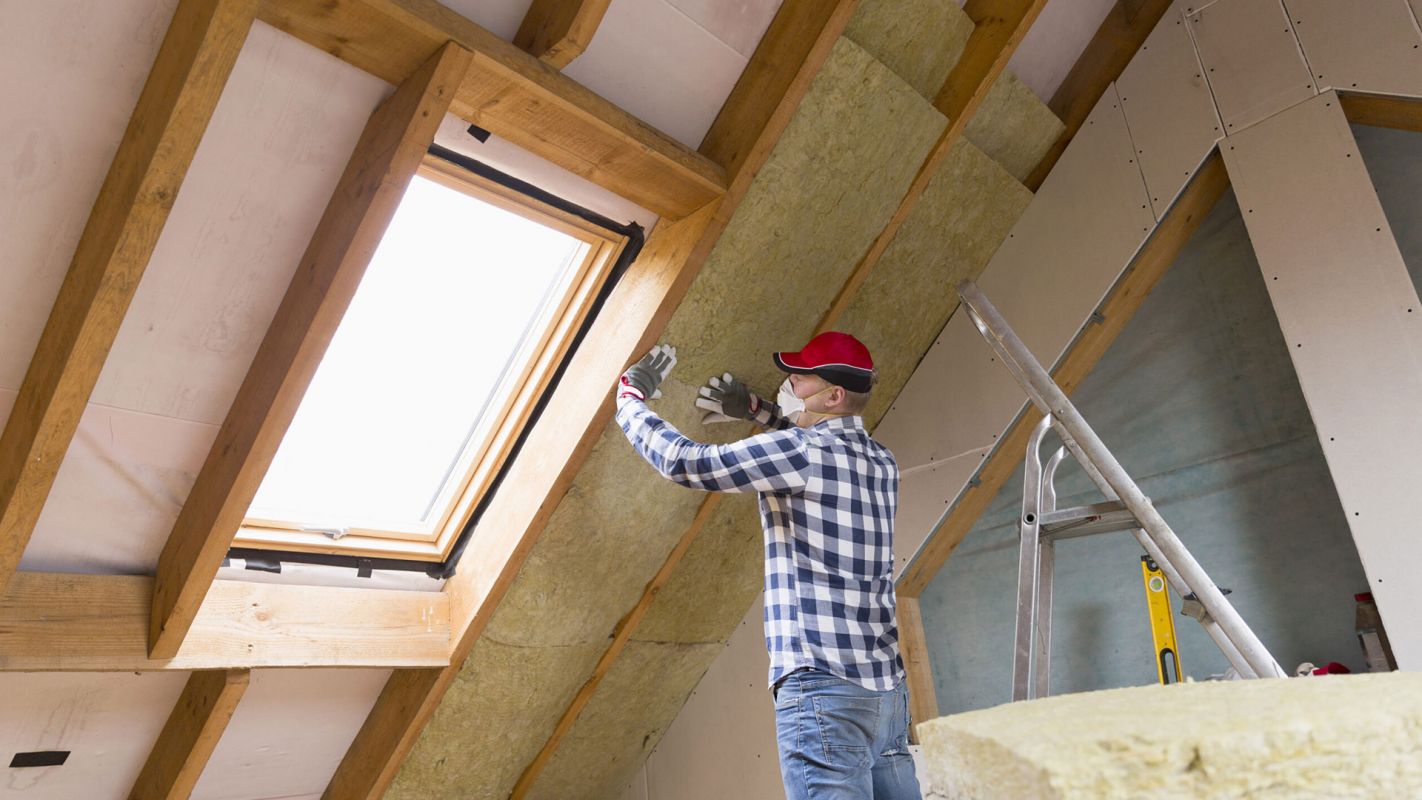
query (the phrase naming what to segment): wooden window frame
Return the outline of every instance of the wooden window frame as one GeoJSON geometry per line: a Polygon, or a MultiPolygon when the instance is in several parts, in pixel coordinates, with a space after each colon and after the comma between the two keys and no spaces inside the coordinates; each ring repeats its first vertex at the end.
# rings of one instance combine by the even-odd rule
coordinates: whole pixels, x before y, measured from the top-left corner
{"type": "Polygon", "coordinates": [[[445,561],[477,504],[489,489],[582,325],[627,243],[627,238],[582,218],[479,175],[434,155],[426,155],[416,174],[445,187],[563,233],[588,245],[587,251],[548,318],[552,321],[526,346],[531,353],[510,384],[496,388],[492,422],[482,440],[472,444],[476,451],[459,477],[450,480],[457,486],[451,493],[446,486],[440,494],[448,497],[441,515],[430,533],[353,528],[339,539],[280,520],[245,518],[231,547],[436,562],[445,561]]]}

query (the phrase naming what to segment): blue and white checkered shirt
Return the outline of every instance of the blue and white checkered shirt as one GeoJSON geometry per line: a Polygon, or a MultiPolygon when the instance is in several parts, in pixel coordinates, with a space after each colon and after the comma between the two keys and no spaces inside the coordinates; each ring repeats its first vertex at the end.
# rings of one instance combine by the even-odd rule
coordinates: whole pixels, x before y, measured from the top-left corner
{"type": "Polygon", "coordinates": [[[687,438],[634,397],[620,401],[616,419],[637,451],[662,475],[682,485],[707,491],[758,492],[765,542],[765,637],[770,656],[769,685],[800,668],[816,668],[877,692],[895,688],[904,674],[895,619],[892,541],[899,475],[892,453],[869,437],[860,416],[833,418],[803,430],[776,416],[761,421],[775,429],[726,445],[705,445],[687,438]]]}

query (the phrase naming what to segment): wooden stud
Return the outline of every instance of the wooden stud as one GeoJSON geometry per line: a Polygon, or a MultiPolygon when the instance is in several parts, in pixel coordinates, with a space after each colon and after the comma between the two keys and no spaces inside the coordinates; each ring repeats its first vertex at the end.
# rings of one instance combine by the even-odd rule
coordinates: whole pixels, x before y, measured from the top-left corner
{"type": "Polygon", "coordinates": [[[474,55],[449,111],[544,159],[604,187],[665,218],[680,219],[724,194],[727,172],[718,165],[630,115],[553,68],[433,0],[264,0],[260,19],[391,83],[400,84],[445,43],[451,41],[474,55]]]}
{"type": "Polygon", "coordinates": [[[419,166],[470,62],[471,54],[454,44],[445,46],[376,109],[369,120],[221,428],[161,554],[158,565],[149,638],[152,658],[174,658],[365,270],[412,176],[419,166]]]}
{"type": "Polygon", "coordinates": [[[98,195],[0,439],[0,595],[18,565],[109,352],[253,20],[256,0],[182,0],[177,8],[108,173],[98,195]]]}
{"type": "Polygon", "coordinates": [[[0,671],[152,671],[238,668],[337,667],[443,667],[450,662],[449,600],[445,593],[270,584],[225,580],[215,580],[175,658],[151,660],[147,652],[148,621],[155,579],[147,577],[19,572],[0,602],[0,671]]]}
{"type": "Polygon", "coordinates": [[[562,70],[587,49],[612,0],[533,0],[514,38],[514,44],[555,69],[562,70]]]}
{"type": "Polygon", "coordinates": [[[918,597],[899,595],[897,599],[897,618],[901,655],[906,670],[911,720],[916,724],[936,718],[939,714],[925,631],[923,625],[918,597]]]}
{"type": "Polygon", "coordinates": [[[190,796],[229,722],[249,682],[249,671],[237,670],[194,672],[187,682],[129,795],[129,800],[185,800],[190,796]]]}
{"type": "Polygon", "coordinates": [[[1065,129],[1055,144],[1044,156],[1025,183],[1035,193],[1108,87],[1119,78],[1135,54],[1172,4],[1172,0],[1117,0],[1087,46],[1053,96],[1048,106],[1065,123],[1065,129]]]}
{"type": "Polygon", "coordinates": [[[785,43],[785,34],[765,37],[751,62],[765,65],[742,76],[706,141],[739,141],[745,155],[737,157],[726,196],[682,220],[659,222],[640,255],[607,302],[569,366],[544,413],[482,519],[484,558],[463,566],[447,585],[455,643],[447,670],[397,670],[347,752],[324,796],[326,800],[380,797],[391,782],[533,548],[538,537],[613,415],[612,388],[620,371],[654,345],[757,173],[783,132],[855,9],[859,0],[837,0],[828,15],[819,3],[785,3],[771,30],[816,32],[814,44],[796,50],[807,54],[802,62],[762,52],[785,43]],[[743,113],[736,106],[756,104],[758,113],[743,113]],[[825,20],[818,27],[803,22],[804,17],[825,20]],[[765,96],[780,87],[773,101],[765,96]]]}
{"type": "Polygon", "coordinates": [[[1350,123],[1418,132],[1422,132],[1422,100],[1407,98],[1357,94],[1339,93],[1339,99],[1346,116],[1350,123]]]}
{"type": "MultiPolygon", "coordinates": [[[[1230,183],[1217,150],[1207,159],[1106,298],[1099,310],[1103,318],[1100,324],[1086,326],[1052,375],[1065,392],[1071,394],[1105,353],[1225,191],[1230,183]]],[[[898,585],[899,597],[919,597],[1022,460],[1030,433],[1041,415],[1031,407],[1003,435],[977,475],[977,481],[960,494],[943,524],[932,534],[898,585]]]]}
{"type": "Polygon", "coordinates": [[[896,210],[840,290],[816,331],[833,329],[922,196],[943,161],[963,135],[970,121],[1045,4],[1046,0],[968,0],[964,9],[977,26],[969,38],[962,56],[938,94],[935,106],[949,118],[949,124],[930,151],[896,210]]]}

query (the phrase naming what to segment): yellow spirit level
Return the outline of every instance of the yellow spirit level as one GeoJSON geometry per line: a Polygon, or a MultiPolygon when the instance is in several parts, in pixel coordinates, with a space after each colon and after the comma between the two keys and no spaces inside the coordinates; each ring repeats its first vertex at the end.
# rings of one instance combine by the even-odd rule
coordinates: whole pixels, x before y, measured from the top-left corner
{"type": "Polygon", "coordinates": [[[1141,565],[1156,657],[1156,663],[1160,684],[1177,683],[1181,678],[1181,669],[1167,583],[1161,570],[1149,556],[1141,556],[1141,565]]]}

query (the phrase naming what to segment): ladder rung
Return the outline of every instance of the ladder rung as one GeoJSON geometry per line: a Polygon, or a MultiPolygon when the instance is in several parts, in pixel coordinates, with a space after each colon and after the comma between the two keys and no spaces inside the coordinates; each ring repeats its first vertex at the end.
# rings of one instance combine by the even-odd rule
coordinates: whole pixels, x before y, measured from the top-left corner
{"type": "Polygon", "coordinates": [[[1119,500],[1079,506],[1042,513],[1039,522],[1043,527],[1066,521],[1071,521],[1082,518],[1099,517],[1116,512],[1126,511],[1124,504],[1119,500]]]}

